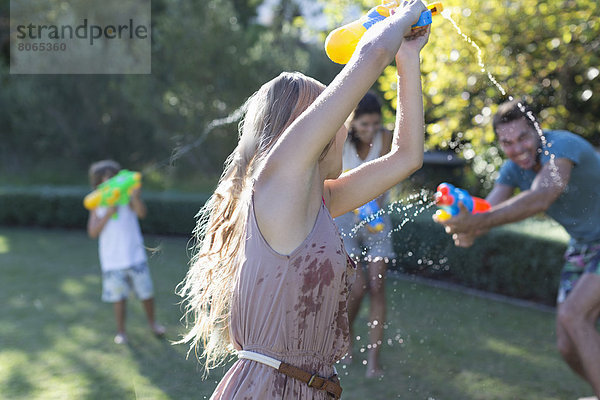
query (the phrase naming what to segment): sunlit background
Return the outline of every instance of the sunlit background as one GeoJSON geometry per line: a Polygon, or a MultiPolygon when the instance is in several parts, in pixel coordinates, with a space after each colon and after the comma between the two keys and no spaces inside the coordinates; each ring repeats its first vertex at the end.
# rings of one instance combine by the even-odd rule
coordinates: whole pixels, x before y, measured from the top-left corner
{"type": "MultiPolygon", "coordinates": [[[[97,244],[83,233],[87,215],[80,202],[90,190],[86,170],[93,161],[112,157],[128,169],[141,171],[149,216],[142,224],[157,289],[158,317],[167,324],[170,341],[184,332],[175,287],[186,272],[194,216],[216,184],[224,160],[236,145],[239,110],[247,97],[283,70],[298,70],[328,84],[342,67],[329,61],[322,46],[329,31],[362,16],[377,0],[152,0],[152,73],[148,75],[10,75],[10,1],[0,0],[0,305],[0,398],[15,399],[177,399],[208,398],[223,372],[219,369],[204,382],[193,355],[186,361],[186,347],[148,338],[140,308],[130,303],[132,345],[124,350],[112,346],[112,310],[101,303],[97,244]]],[[[560,260],[566,241],[565,231],[543,217],[496,230],[466,253],[455,248],[440,228],[431,222],[433,187],[447,179],[482,197],[489,191],[504,157],[495,142],[490,122],[498,104],[510,96],[529,100],[543,129],[568,129],[600,147],[600,8],[595,0],[536,1],[532,0],[446,0],[446,16],[434,17],[429,44],[421,51],[427,150],[424,168],[393,191],[393,241],[397,256],[387,290],[389,312],[382,361],[387,374],[380,381],[366,381],[362,361],[341,370],[346,399],[565,399],[587,394],[588,388],[563,365],[554,347],[553,305],[560,260]],[[485,290],[477,295],[422,284],[425,277],[485,290]],[[489,299],[490,292],[536,302],[525,307],[489,299]]],[[[389,67],[373,88],[384,101],[385,124],[392,125],[396,92],[395,67],[389,67]]],[[[357,321],[357,354],[366,352],[367,317],[365,304],[357,321]]],[[[69,4],[85,10],[90,0],[69,4]]],[[[63,7],[64,0],[47,0],[54,7],[63,7]]]]}

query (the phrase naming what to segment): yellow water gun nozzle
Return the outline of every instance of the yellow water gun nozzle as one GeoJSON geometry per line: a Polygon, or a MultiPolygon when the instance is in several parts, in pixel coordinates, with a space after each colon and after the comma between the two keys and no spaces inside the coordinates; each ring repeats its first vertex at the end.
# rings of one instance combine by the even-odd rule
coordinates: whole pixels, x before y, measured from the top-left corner
{"type": "Polygon", "coordinates": [[[432,15],[433,16],[441,14],[441,13],[444,9],[442,3],[440,2],[436,2],[428,5],[427,8],[431,11],[432,15]]]}

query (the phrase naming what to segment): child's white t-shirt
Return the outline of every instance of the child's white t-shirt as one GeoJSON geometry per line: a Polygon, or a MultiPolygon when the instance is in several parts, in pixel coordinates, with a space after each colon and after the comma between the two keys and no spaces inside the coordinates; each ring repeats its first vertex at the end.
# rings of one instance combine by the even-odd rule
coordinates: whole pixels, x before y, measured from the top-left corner
{"type": "MultiPolygon", "coordinates": [[[[111,217],[102,230],[99,237],[99,255],[102,271],[110,271],[128,268],[146,262],[147,260],[143,239],[137,216],[129,205],[118,205],[117,218],[111,217]]],[[[100,218],[107,214],[107,207],[98,207],[95,214],[100,218]]]]}

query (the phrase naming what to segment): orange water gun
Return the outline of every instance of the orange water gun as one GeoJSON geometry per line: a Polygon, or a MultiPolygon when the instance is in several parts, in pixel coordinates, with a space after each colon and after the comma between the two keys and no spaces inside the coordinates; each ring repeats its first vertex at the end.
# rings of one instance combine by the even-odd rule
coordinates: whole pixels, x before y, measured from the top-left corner
{"type": "Polygon", "coordinates": [[[437,219],[441,221],[445,221],[460,213],[459,202],[463,204],[471,214],[486,212],[492,207],[490,205],[486,200],[470,195],[466,190],[458,188],[448,183],[442,183],[438,186],[434,197],[436,204],[440,208],[436,213],[437,219]]]}

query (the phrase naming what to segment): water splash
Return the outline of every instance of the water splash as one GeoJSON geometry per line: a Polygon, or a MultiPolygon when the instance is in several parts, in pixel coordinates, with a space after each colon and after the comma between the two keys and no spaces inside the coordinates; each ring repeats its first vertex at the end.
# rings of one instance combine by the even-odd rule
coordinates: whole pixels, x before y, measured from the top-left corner
{"type": "Polygon", "coordinates": [[[389,240],[395,232],[399,232],[403,226],[415,220],[413,219],[436,204],[432,192],[422,189],[420,192],[412,195],[407,198],[408,204],[402,206],[403,200],[396,201],[388,206],[388,213],[394,212],[394,211],[402,215],[402,221],[393,229],[388,232],[387,237],[389,240]]]}
{"type": "Polygon", "coordinates": [[[374,244],[380,243],[384,240],[389,239],[394,232],[398,232],[408,222],[412,221],[417,216],[427,209],[434,205],[433,197],[429,191],[422,189],[420,192],[412,194],[404,199],[401,199],[391,203],[385,208],[380,209],[379,211],[362,220],[352,228],[348,234],[343,234],[343,236],[355,237],[359,230],[372,221],[383,215],[389,215],[395,212],[404,216],[402,222],[395,228],[388,233],[386,238],[374,244]],[[416,206],[422,206],[419,208],[416,206]]]}
{"type": "MultiPolygon", "coordinates": [[[[531,111],[526,110],[525,106],[520,102],[518,102],[517,105],[521,111],[532,123],[541,141],[542,147],[538,149],[538,153],[543,154],[550,157],[548,163],[550,170],[550,176],[554,183],[558,186],[563,186],[564,183],[558,172],[558,168],[555,162],[555,154],[551,154],[549,150],[551,146],[547,141],[545,136],[537,120],[531,111]]],[[[509,101],[513,101],[513,97],[509,96],[509,101]]]]}
{"type": "MultiPolygon", "coordinates": [[[[394,214],[399,217],[400,221],[395,223],[386,235],[379,240],[371,242],[369,247],[362,250],[361,254],[350,254],[354,257],[358,257],[362,261],[370,262],[374,260],[368,254],[370,249],[382,243],[392,240],[392,235],[397,232],[401,231],[406,224],[410,222],[414,222],[415,218],[435,205],[434,197],[432,192],[422,188],[419,192],[415,193],[391,203],[385,208],[383,208],[353,226],[348,233],[342,232],[342,238],[347,237],[355,237],[360,229],[364,227],[371,221],[381,216],[394,214]]],[[[387,257],[383,259],[385,263],[394,266],[400,261],[398,258],[389,259],[387,257]]]]}
{"type": "Polygon", "coordinates": [[[176,147],[169,158],[155,163],[142,171],[146,174],[160,168],[174,165],[175,161],[202,144],[207,138],[209,133],[216,128],[237,122],[241,120],[245,113],[247,108],[247,104],[244,104],[235,110],[226,117],[215,119],[208,123],[197,139],[193,142],[183,146],[176,147]]]}
{"type": "Polygon", "coordinates": [[[477,52],[477,60],[482,72],[486,73],[490,81],[493,83],[503,96],[507,95],[506,94],[506,90],[501,86],[493,75],[487,70],[485,65],[483,61],[482,50],[469,36],[462,32],[460,28],[451,16],[451,13],[449,9],[446,9],[441,12],[441,15],[451,23],[462,38],[473,47],[474,47],[477,52]]]}
{"type": "MultiPolygon", "coordinates": [[[[549,165],[551,169],[551,177],[555,183],[559,186],[563,184],[562,180],[558,172],[558,167],[556,166],[554,154],[550,154],[548,144],[545,136],[537,120],[531,111],[527,111],[524,105],[519,101],[518,106],[523,113],[532,123],[537,133],[540,138],[542,147],[539,150],[540,154],[543,150],[544,155],[550,155],[549,165]]],[[[499,91],[503,96],[507,96],[507,92],[491,73],[487,70],[483,60],[481,48],[467,35],[463,32],[452,17],[449,9],[445,9],[440,14],[453,25],[459,35],[477,51],[477,60],[482,72],[486,73],[489,80],[499,91]]],[[[513,96],[509,95],[507,100],[511,101],[514,100],[513,96]]]]}

